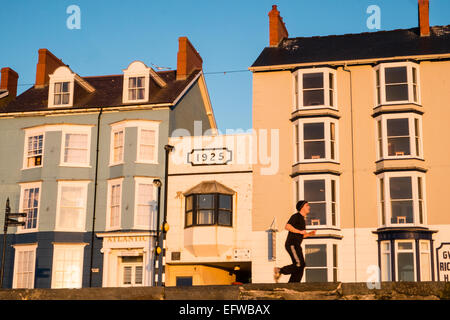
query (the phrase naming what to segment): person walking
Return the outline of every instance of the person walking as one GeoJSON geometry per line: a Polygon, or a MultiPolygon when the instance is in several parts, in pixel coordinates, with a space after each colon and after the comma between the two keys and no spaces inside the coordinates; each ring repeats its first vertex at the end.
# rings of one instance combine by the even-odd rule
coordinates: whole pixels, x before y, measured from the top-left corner
{"type": "Polygon", "coordinates": [[[310,206],[308,202],[304,200],[297,201],[296,208],[297,212],[291,216],[285,227],[289,232],[285,243],[285,247],[290,256],[292,261],[292,265],[287,265],[281,268],[275,267],[274,270],[274,278],[277,283],[282,274],[286,275],[290,273],[289,283],[296,282],[300,282],[303,276],[305,266],[306,266],[301,246],[303,239],[316,234],[316,231],[307,232],[305,218],[310,212],[310,206]]]}

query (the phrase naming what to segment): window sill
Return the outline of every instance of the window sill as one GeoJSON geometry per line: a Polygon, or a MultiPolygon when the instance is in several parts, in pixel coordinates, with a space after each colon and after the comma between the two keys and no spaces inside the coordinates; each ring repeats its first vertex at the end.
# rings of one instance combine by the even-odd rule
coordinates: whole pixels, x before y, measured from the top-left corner
{"type": "Polygon", "coordinates": [[[22,172],[24,170],[28,170],[38,168],[43,168],[43,165],[39,166],[29,167],[25,167],[21,168],[22,172]]]}
{"type": "Polygon", "coordinates": [[[119,162],[121,163],[111,163],[107,166],[111,167],[120,165],[124,165],[126,163],[123,162],[119,162]]]}
{"type": "Polygon", "coordinates": [[[156,161],[148,161],[138,160],[133,163],[140,164],[150,164],[156,165],[160,164],[156,161]]]}
{"type": "Polygon", "coordinates": [[[338,119],[341,117],[338,109],[328,107],[324,106],[325,107],[313,108],[304,108],[298,109],[291,113],[291,117],[290,121],[293,122],[301,118],[327,117],[338,119]]]}
{"type": "Polygon", "coordinates": [[[373,112],[372,116],[373,118],[377,117],[382,114],[388,113],[401,112],[408,112],[415,113],[421,115],[424,113],[423,106],[419,104],[415,103],[407,102],[398,103],[384,104],[377,105],[373,108],[373,112]]]}
{"type": "Polygon", "coordinates": [[[73,167],[86,168],[92,168],[92,166],[85,164],[74,164],[66,163],[62,163],[58,165],[61,167],[68,167],[75,168],[73,167]]]}
{"type": "Polygon", "coordinates": [[[425,161],[424,158],[420,157],[412,156],[397,156],[399,157],[382,158],[375,161],[376,164],[381,163],[386,161],[399,160],[415,160],[424,162],[425,161]]]}
{"type": "Polygon", "coordinates": [[[184,227],[185,231],[187,229],[198,227],[218,227],[233,228],[233,226],[227,225],[210,224],[204,224],[200,225],[196,225],[186,226],[184,227]]]}
{"type": "Polygon", "coordinates": [[[37,228],[29,229],[21,229],[17,228],[16,233],[17,234],[25,234],[34,233],[38,232],[38,228],[36,227],[37,228]]]}

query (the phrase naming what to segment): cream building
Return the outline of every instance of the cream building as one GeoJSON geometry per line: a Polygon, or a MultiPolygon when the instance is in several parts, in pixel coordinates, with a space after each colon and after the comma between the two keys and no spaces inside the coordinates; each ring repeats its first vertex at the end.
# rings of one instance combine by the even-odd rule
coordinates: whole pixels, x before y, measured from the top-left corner
{"type": "MultiPolygon", "coordinates": [[[[311,213],[307,221],[307,229],[317,229],[316,236],[302,241],[307,264],[303,281],[376,282],[379,278],[383,281],[427,281],[448,280],[448,255],[450,239],[450,203],[447,199],[450,179],[450,132],[448,128],[450,92],[450,26],[428,26],[428,1],[419,0],[419,27],[410,29],[318,37],[290,38],[276,6],[269,12],[270,30],[270,46],[265,48],[250,68],[253,73],[253,130],[278,130],[279,168],[276,174],[261,174],[262,163],[256,162],[253,167],[252,221],[252,282],[273,282],[273,267],[292,263],[283,246],[286,238],[285,224],[294,211],[296,200],[307,199],[311,205],[311,213]]],[[[281,282],[287,282],[288,277],[282,277],[281,282]]]]}
{"type": "Polygon", "coordinates": [[[250,282],[252,254],[252,215],[251,210],[252,200],[252,166],[249,158],[252,138],[251,134],[239,134],[235,135],[195,136],[172,138],[168,141],[174,148],[169,158],[168,195],[167,221],[170,227],[165,243],[165,286],[186,285],[210,285],[231,284],[237,282],[250,282]]]}

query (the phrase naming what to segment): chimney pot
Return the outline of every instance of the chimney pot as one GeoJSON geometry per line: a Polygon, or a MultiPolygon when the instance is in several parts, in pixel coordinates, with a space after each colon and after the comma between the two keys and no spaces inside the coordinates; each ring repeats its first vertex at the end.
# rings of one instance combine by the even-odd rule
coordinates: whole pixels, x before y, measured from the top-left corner
{"type": "Polygon", "coordinates": [[[420,35],[421,37],[428,36],[430,35],[429,14],[429,0],[418,0],[418,7],[419,25],[420,35]]]}
{"type": "Polygon", "coordinates": [[[12,99],[16,98],[17,94],[17,87],[19,75],[12,69],[8,67],[6,67],[1,69],[1,76],[0,89],[4,89],[8,90],[8,96],[12,99]]]}

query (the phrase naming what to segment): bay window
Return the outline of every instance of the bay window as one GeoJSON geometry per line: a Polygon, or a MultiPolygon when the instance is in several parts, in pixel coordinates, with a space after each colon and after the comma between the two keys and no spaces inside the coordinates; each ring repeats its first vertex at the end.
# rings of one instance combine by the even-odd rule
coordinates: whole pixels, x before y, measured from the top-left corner
{"type": "Polygon", "coordinates": [[[413,103],[420,104],[420,97],[418,81],[419,77],[419,68],[418,64],[411,62],[400,62],[398,63],[385,63],[378,65],[375,69],[376,97],[376,105],[406,103],[413,103]]]}
{"type": "Polygon", "coordinates": [[[311,208],[309,214],[306,219],[307,226],[313,226],[314,228],[329,227],[336,227],[339,225],[338,216],[338,191],[338,178],[334,176],[324,174],[326,175],[307,175],[298,177],[299,187],[298,199],[302,199],[307,200],[311,208]]]}
{"type": "Polygon", "coordinates": [[[425,177],[423,173],[417,172],[386,172],[378,176],[379,190],[380,225],[385,226],[394,226],[421,225],[426,224],[425,201],[425,184],[424,186],[425,177]]]}
{"type": "Polygon", "coordinates": [[[315,118],[313,119],[298,119],[294,126],[295,130],[295,159],[299,159],[299,162],[307,162],[338,161],[338,147],[337,143],[338,129],[338,124],[337,120],[330,118],[315,118]]]}
{"type": "Polygon", "coordinates": [[[422,125],[421,116],[409,113],[403,114],[396,114],[382,115],[376,119],[378,141],[377,154],[378,159],[396,159],[417,157],[418,158],[423,158],[421,133],[422,131],[422,125]]]}
{"type": "Polygon", "coordinates": [[[186,227],[206,225],[232,226],[233,211],[232,200],[233,199],[232,195],[214,193],[216,194],[194,194],[186,196],[185,209],[185,225],[186,227]]]}
{"type": "Polygon", "coordinates": [[[306,262],[304,282],[336,282],[338,275],[338,266],[337,262],[338,252],[338,245],[331,242],[329,243],[317,243],[305,244],[305,264],[306,262]]]}
{"type": "Polygon", "coordinates": [[[406,281],[410,282],[415,281],[432,281],[433,277],[431,265],[431,257],[430,240],[420,239],[408,239],[403,237],[400,239],[394,239],[380,242],[381,248],[381,281],[406,281]]]}
{"type": "Polygon", "coordinates": [[[300,69],[293,73],[294,110],[300,109],[325,108],[337,108],[336,99],[336,74],[335,70],[328,68],[315,68],[313,69],[300,69]]]}

